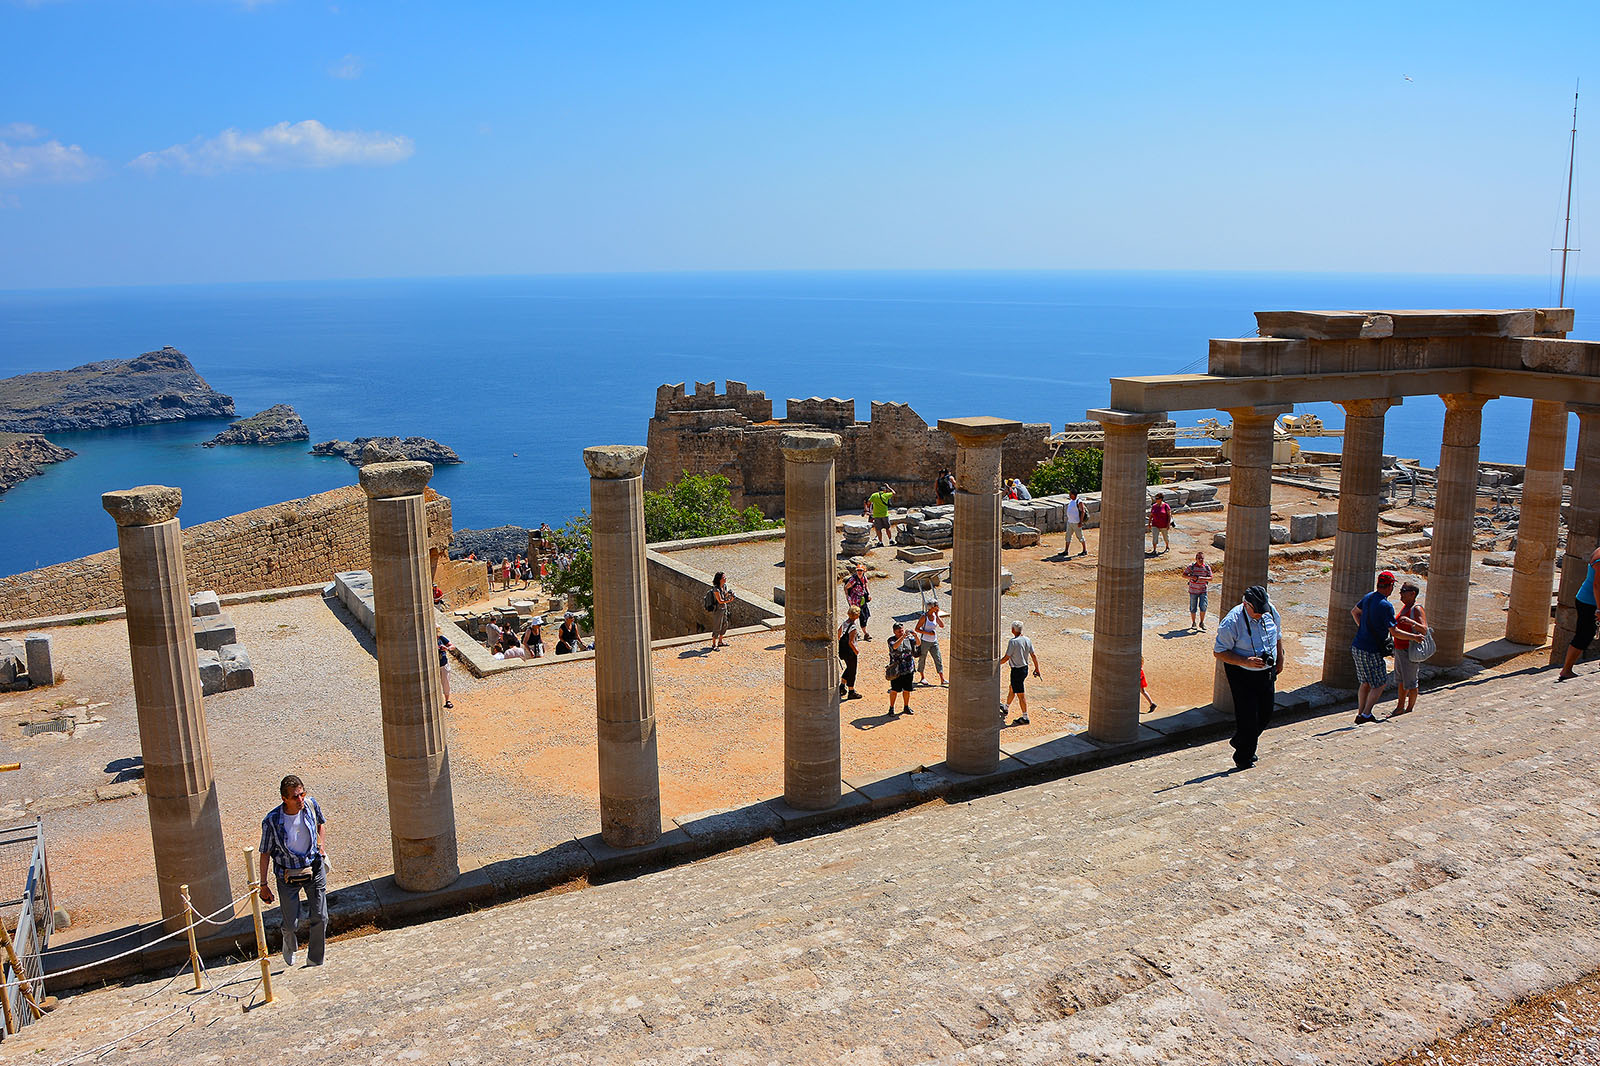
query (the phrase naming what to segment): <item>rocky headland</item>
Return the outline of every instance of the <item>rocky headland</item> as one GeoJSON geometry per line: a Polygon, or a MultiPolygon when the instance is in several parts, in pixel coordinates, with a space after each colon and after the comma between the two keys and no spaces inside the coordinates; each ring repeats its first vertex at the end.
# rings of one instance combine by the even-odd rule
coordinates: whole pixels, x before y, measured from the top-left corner
{"type": "Polygon", "coordinates": [[[291,406],[286,404],[278,404],[249,417],[232,422],[230,427],[204,443],[204,447],[247,444],[274,444],[310,440],[309,428],[291,406]]]}
{"type": "Polygon", "coordinates": [[[40,435],[0,432],[0,493],[5,492],[27,478],[39,474],[42,466],[72,458],[76,453],[68,449],[54,445],[40,435]]]}
{"type": "Polygon", "coordinates": [[[234,416],[234,399],[211,388],[181,351],[168,347],[129,359],[102,360],[67,370],[36,372],[0,380],[0,432],[41,433],[97,429],[217,417],[234,416]]]}
{"type": "Polygon", "coordinates": [[[448,552],[450,559],[462,559],[472,552],[481,560],[512,558],[527,554],[529,529],[514,524],[480,530],[464,529],[455,530],[448,552]]]}
{"type": "Polygon", "coordinates": [[[358,467],[373,463],[409,460],[430,462],[436,465],[459,464],[464,462],[453,449],[429,438],[413,437],[362,437],[348,442],[336,439],[316,444],[311,450],[312,455],[339,457],[358,467]]]}

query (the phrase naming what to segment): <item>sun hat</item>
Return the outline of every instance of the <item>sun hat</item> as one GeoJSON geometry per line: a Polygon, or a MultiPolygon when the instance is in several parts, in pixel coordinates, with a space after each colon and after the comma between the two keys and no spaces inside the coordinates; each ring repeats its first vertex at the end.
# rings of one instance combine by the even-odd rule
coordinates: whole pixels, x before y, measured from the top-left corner
{"type": "Polygon", "coordinates": [[[1243,594],[1243,601],[1260,614],[1267,610],[1269,603],[1266,587],[1259,585],[1254,585],[1247,588],[1243,594]]]}

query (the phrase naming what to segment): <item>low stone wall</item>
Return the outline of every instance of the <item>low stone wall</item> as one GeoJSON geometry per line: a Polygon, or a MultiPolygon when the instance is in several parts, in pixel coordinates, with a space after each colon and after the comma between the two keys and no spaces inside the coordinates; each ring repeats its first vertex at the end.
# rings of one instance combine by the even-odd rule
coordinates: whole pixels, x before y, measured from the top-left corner
{"type": "Polygon", "coordinates": [[[445,600],[452,608],[458,608],[484,600],[489,596],[485,564],[478,560],[450,560],[446,552],[435,550],[432,554],[432,580],[444,594],[445,600]]]}
{"type": "MultiPolygon", "coordinates": [[[[189,527],[182,532],[188,585],[192,589],[210,589],[222,594],[329,581],[337,571],[368,569],[371,557],[364,495],[355,485],[189,527]]],[[[123,601],[119,558],[115,549],[68,562],[0,579],[0,619],[30,618],[118,607],[123,601]]],[[[446,551],[452,536],[450,500],[430,489],[426,491],[429,547],[446,551]]],[[[114,527],[108,515],[105,520],[108,531],[114,527]]]]}
{"type": "MultiPolygon", "coordinates": [[[[709,632],[711,614],[704,609],[704,597],[710,589],[713,575],[653,550],[646,550],[651,637],[656,640],[709,632]]],[[[730,609],[730,629],[759,625],[772,619],[782,620],[783,610],[777,604],[742,588],[734,587],[736,598],[730,609]]]]}

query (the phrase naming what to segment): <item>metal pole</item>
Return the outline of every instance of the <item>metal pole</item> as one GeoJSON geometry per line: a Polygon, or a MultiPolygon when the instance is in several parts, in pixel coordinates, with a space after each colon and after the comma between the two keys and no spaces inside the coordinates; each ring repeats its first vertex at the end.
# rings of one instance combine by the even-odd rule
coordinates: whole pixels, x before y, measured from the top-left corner
{"type": "Polygon", "coordinates": [[[245,847],[244,852],[252,912],[264,993],[264,1002],[269,1004],[274,1002],[268,954],[261,911],[260,894],[261,885],[254,861],[255,851],[254,847],[245,847]]]}
{"type": "Polygon", "coordinates": [[[197,948],[194,924],[194,912],[189,891],[189,884],[180,884],[180,894],[184,904],[187,916],[187,935],[191,965],[194,977],[194,990],[199,991],[202,987],[202,982],[200,970],[200,962],[197,948]]]}

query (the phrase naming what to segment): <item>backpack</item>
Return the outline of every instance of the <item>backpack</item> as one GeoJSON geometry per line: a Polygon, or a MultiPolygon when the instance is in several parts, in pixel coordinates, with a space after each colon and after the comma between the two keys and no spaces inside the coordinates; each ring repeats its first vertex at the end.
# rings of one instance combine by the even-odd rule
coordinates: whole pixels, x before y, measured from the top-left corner
{"type": "Polygon", "coordinates": [[[710,589],[706,594],[703,601],[705,610],[709,612],[715,611],[717,607],[716,589],[710,589]]]}

